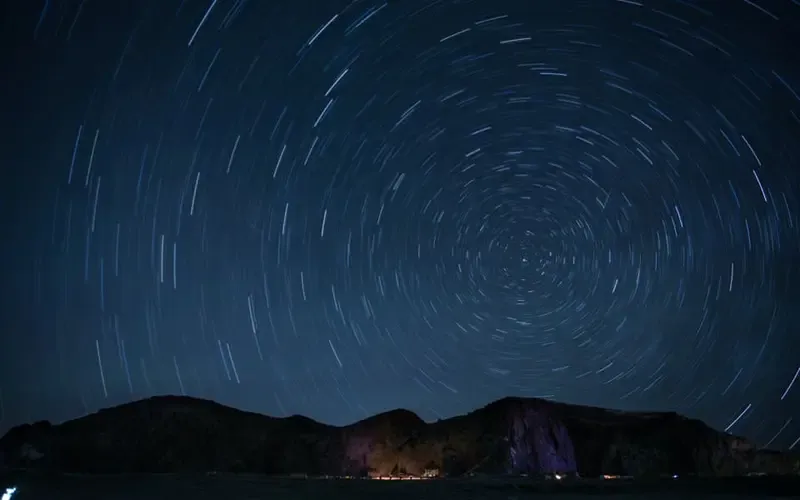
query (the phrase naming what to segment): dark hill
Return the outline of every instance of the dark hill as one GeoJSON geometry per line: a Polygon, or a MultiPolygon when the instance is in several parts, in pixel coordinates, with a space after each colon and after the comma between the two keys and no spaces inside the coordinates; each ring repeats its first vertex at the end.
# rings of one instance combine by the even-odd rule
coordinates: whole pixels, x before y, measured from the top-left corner
{"type": "Polygon", "coordinates": [[[408,475],[439,474],[448,476],[521,474],[578,473],[584,476],[616,475],[649,476],[673,475],[730,476],[755,473],[797,474],[800,469],[800,456],[757,449],[745,439],[721,433],[700,422],[672,413],[634,413],[565,404],[536,399],[506,398],[464,415],[428,424],[407,410],[392,410],[343,427],[329,426],[301,416],[277,418],[237,410],[209,401],[184,397],[161,396],[126,404],[54,426],[46,422],[15,427],[0,440],[0,466],[60,472],[105,473],[174,472],[241,472],[267,474],[347,475],[408,475]]]}

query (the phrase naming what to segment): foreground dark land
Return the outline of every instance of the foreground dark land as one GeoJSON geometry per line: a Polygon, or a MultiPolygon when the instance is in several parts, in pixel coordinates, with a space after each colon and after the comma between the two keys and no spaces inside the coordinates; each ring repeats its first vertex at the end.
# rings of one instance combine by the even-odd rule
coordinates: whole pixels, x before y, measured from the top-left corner
{"type": "MultiPolygon", "coordinates": [[[[329,426],[301,416],[278,418],[240,411],[213,402],[185,397],[163,396],[125,404],[55,426],[46,422],[16,427],[0,439],[0,469],[23,469],[52,473],[128,474],[133,473],[200,473],[211,472],[268,475],[433,477],[487,477],[565,474],[588,478],[608,475],[646,478],[729,477],[760,474],[796,476],[800,470],[800,455],[758,449],[747,440],[716,431],[700,421],[689,419],[674,413],[633,413],[558,403],[536,399],[506,398],[464,415],[428,424],[407,410],[392,410],[343,427],[329,426]]],[[[427,485],[406,487],[435,488],[427,485]]]]}
{"type": "Polygon", "coordinates": [[[14,478],[0,476],[0,489],[11,483],[18,486],[13,500],[60,500],[83,499],[134,500],[189,499],[194,500],[217,499],[236,500],[240,499],[299,500],[303,499],[364,500],[379,498],[383,500],[519,500],[531,498],[584,499],[596,498],[659,499],[709,498],[720,499],[766,498],[800,498],[800,482],[795,478],[746,478],[666,480],[601,480],[540,481],[509,479],[446,479],[418,481],[335,480],[315,479],[287,479],[229,475],[206,476],[202,475],[51,476],[25,475],[14,478]]]}

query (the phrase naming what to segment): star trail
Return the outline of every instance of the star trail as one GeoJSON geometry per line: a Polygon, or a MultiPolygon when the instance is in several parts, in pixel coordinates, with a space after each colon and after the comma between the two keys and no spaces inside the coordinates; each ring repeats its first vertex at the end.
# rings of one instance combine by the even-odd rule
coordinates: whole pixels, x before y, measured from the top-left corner
{"type": "Polygon", "coordinates": [[[44,1],[3,6],[3,168],[0,179],[4,274],[0,352],[0,430],[38,419],[62,420],[155,394],[186,394],[272,415],[299,414],[340,425],[392,408],[405,407],[430,420],[464,413],[499,397],[519,395],[623,409],[677,411],[772,447],[789,449],[800,441],[800,102],[800,2],[793,0],[564,0],[557,2],[511,0],[267,1],[228,0],[44,1]]]}

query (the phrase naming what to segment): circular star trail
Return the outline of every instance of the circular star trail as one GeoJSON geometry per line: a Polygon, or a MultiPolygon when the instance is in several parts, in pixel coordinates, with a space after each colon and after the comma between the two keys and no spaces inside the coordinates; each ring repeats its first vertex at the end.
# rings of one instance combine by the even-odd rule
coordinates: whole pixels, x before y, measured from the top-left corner
{"type": "Polygon", "coordinates": [[[792,62],[800,24],[800,5],[793,0],[488,2],[440,1],[267,2],[186,0],[126,2],[28,2],[3,16],[7,153],[3,174],[5,279],[1,352],[3,427],[41,418],[59,420],[154,394],[186,394],[275,415],[303,414],[328,423],[344,424],[393,407],[408,407],[427,419],[449,417],[511,394],[624,409],[677,411],[775,447],[791,447],[800,435],[797,331],[800,128],[800,72],[792,62]]]}

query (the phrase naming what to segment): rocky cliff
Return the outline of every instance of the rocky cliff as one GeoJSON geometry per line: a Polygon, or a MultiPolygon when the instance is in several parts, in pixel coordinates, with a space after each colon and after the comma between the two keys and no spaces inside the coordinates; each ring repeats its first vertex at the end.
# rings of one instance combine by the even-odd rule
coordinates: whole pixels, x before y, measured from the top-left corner
{"type": "Polygon", "coordinates": [[[7,468],[29,468],[47,471],[93,473],[183,472],[241,472],[265,474],[350,475],[482,475],[576,473],[586,477],[605,475],[655,476],[670,475],[731,476],[757,473],[796,474],[800,471],[800,455],[759,450],[743,439],[721,433],[700,422],[672,413],[632,413],[557,403],[535,399],[505,398],[465,415],[427,424],[410,411],[394,410],[342,427],[329,426],[301,416],[277,418],[240,411],[210,401],[165,395],[122,405],[55,426],[45,422],[15,427],[0,440],[0,464],[7,468]]]}

